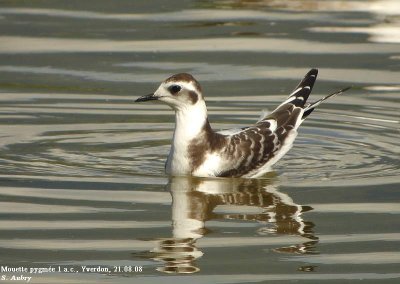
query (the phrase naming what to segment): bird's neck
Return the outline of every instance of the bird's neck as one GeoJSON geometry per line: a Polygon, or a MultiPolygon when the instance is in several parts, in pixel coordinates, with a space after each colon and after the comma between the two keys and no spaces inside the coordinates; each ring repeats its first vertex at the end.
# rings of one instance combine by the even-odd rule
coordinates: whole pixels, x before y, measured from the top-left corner
{"type": "Polygon", "coordinates": [[[188,144],[191,140],[195,138],[202,133],[205,125],[208,124],[207,114],[207,110],[204,101],[200,101],[196,105],[183,108],[177,109],[175,113],[176,121],[173,144],[181,149],[188,144]]]}
{"type": "Polygon", "coordinates": [[[207,110],[204,102],[198,102],[196,105],[178,109],[175,110],[176,116],[176,123],[170,153],[167,160],[166,169],[167,174],[176,175],[186,175],[191,173],[193,169],[193,162],[190,153],[190,146],[194,141],[201,140],[206,146],[208,142],[203,139],[209,136],[208,134],[213,133],[209,124],[207,117],[207,110]]]}

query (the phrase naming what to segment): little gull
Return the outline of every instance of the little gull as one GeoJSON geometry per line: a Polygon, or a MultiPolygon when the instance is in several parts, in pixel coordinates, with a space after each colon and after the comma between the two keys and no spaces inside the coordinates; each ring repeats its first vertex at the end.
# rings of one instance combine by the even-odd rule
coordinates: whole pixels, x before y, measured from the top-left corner
{"type": "Polygon", "coordinates": [[[134,102],[139,102],[155,100],[166,104],[174,110],[176,123],[170,152],[165,165],[166,173],[173,176],[188,175],[204,177],[244,177],[253,178],[258,177],[271,170],[271,166],[279,160],[290,149],[297,134],[297,130],[300,125],[317,106],[330,97],[340,94],[350,88],[340,90],[312,103],[306,103],[311,92],[318,73],[318,69],[311,69],[304,78],[284,102],[277,107],[272,113],[268,114],[251,126],[239,129],[226,130],[217,132],[212,129],[208,120],[206,105],[200,84],[192,75],[185,73],[180,73],[167,78],[154,93],[140,97],[134,102]]]}

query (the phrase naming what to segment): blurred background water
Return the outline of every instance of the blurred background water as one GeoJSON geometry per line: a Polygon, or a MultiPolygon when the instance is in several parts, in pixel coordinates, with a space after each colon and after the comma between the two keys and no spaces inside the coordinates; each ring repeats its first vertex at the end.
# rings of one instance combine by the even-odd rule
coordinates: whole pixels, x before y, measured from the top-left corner
{"type": "Polygon", "coordinates": [[[400,2],[396,0],[333,1],[325,0],[271,0],[105,1],[22,1],[0,0],[0,265],[34,267],[63,266],[142,267],[142,271],[118,273],[50,273],[33,276],[32,283],[188,283],[242,283],[295,281],[299,283],[352,283],[357,280],[373,283],[398,283],[400,276],[399,110],[400,104],[400,2]],[[210,119],[215,129],[245,126],[255,121],[263,110],[270,111],[285,98],[312,66],[321,70],[312,95],[314,99],[346,86],[354,86],[350,91],[325,103],[303,124],[293,149],[276,166],[274,172],[259,180],[167,178],[163,173],[174,124],[173,112],[166,107],[154,104],[133,104],[134,99],[155,90],[160,82],[174,73],[190,72],[202,83],[208,105],[210,119]]]}

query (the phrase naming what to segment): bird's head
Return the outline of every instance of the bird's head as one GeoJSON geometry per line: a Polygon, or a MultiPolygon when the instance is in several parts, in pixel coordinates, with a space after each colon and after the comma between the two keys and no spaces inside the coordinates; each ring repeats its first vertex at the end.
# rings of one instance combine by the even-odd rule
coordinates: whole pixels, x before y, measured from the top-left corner
{"type": "Polygon", "coordinates": [[[194,78],[192,75],[185,73],[180,73],[172,76],[163,81],[155,92],[151,94],[140,97],[134,101],[139,102],[149,101],[153,100],[162,102],[166,104],[175,110],[179,110],[185,108],[190,108],[191,106],[195,106],[201,102],[204,102],[200,85],[194,78]]]}

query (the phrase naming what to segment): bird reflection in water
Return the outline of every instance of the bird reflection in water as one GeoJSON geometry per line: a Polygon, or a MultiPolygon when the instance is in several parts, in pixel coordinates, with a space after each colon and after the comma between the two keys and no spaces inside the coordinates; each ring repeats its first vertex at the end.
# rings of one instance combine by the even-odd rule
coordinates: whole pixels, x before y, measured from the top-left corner
{"type": "Polygon", "coordinates": [[[314,223],[303,220],[302,213],[311,210],[311,207],[298,205],[286,194],[276,190],[271,180],[263,179],[248,179],[226,178],[207,179],[188,177],[175,177],[170,179],[167,188],[172,194],[172,238],[158,239],[158,246],[149,252],[140,256],[163,262],[162,266],[156,270],[168,273],[195,273],[201,269],[195,265],[195,260],[203,256],[201,249],[196,246],[196,241],[210,232],[205,225],[208,220],[231,220],[251,222],[258,222],[260,225],[256,232],[259,235],[297,235],[310,239],[304,243],[283,247],[275,248],[274,251],[282,253],[295,253],[299,254],[314,253],[313,249],[318,240],[314,235],[312,230],[314,223]],[[236,211],[242,213],[219,213],[224,206],[228,206],[230,211],[236,211]]]}

